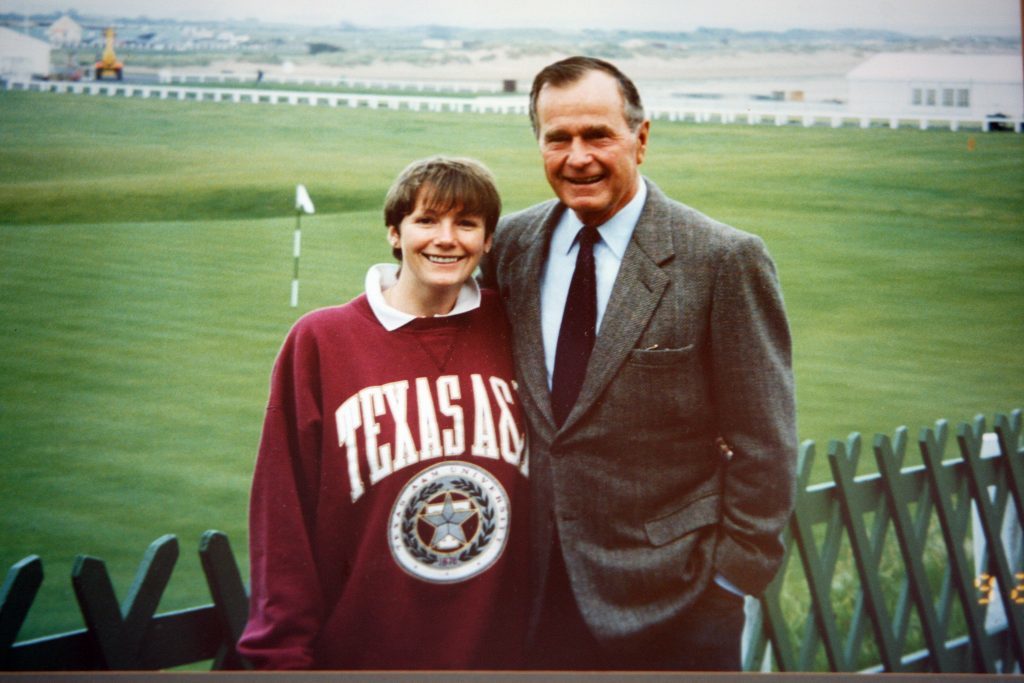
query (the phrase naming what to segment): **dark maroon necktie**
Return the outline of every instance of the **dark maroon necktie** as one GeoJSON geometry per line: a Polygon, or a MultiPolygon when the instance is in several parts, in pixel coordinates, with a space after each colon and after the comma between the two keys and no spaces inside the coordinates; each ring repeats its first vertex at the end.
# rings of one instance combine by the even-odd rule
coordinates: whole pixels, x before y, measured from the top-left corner
{"type": "Polygon", "coordinates": [[[585,226],[578,232],[579,248],[576,263],[566,302],[557,343],[551,393],[553,415],[558,426],[562,425],[575,403],[581,388],[596,334],[597,302],[593,247],[600,237],[596,228],[585,226]]]}

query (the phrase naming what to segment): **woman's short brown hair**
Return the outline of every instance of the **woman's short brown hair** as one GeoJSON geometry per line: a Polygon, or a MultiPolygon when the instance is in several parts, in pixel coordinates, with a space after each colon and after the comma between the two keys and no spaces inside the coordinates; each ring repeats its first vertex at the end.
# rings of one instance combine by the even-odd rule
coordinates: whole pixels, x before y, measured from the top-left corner
{"type": "MultiPolygon", "coordinates": [[[[443,213],[456,209],[466,214],[479,215],[484,219],[486,237],[490,236],[494,231],[501,213],[501,202],[493,174],[481,163],[473,159],[460,157],[433,156],[412,162],[399,175],[389,189],[384,206],[385,225],[399,230],[402,220],[415,211],[417,200],[421,199],[428,208],[443,213]]],[[[393,248],[393,254],[401,261],[401,249],[393,248]]]]}

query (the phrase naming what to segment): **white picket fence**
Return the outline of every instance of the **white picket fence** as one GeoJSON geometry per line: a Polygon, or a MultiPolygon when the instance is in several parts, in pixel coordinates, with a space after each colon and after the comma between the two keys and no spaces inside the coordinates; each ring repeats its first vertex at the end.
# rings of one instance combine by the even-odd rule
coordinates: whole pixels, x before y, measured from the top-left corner
{"type": "MultiPolygon", "coordinates": [[[[439,95],[338,93],[296,90],[276,90],[230,87],[197,87],[186,84],[163,84],[157,85],[104,81],[81,82],[13,80],[4,83],[5,89],[100,96],[113,96],[235,103],[280,104],[438,112],[485,113],[528,115],[528,99],[521,95],[461,97],[439,95]]],[[[1024,119],[988,117],[948,116],[925,117],[920,114],[894,114],[886,116],[833,110],[783,109],[759,110],[748,108],[658,106],[647,109],[652,119],[708,123],[756,125],[760,124],[842,127],[846,126],[898,128],[908,126],[926,130],[935,127],[946,127],[954,132],[962,128],[979,128],[987,133],[999,126],[1011,127],[1017,133],[1024,132],[1024,119]]]]}
{"type": "Polygon", "coordinates": [[[987,133],[1000,125],[1011,126],[1016,133],[1024,132],[1024,119],[1011,119],[998,117],[936,116],[927,117],[919,114],[895,114],[891,115],[863,114],[833,110],[783,110],[761,111],[750,109],[719,110],[704,109],[648,108],[650,118],[701,123],[716,122],[726,124],[746,123],[750,125],[771,124],[776,126],[797,125],[808,127],[824,125],[836,128],[855,126],[866,128],[882,126],[891,128],[914,127],[924,130],[940,127],[955,131],[965,128],[979,128],[987,133]]]}
{"type": "Polygon", "coordinates": [[[197,87],[185,85],[154,85],[107,81],[76,82],[21,80],[11,80],[6,85],[5,89],[101,96],[113,96],[219,102],[302,105],[441,112],[527,114],[527,102],[520,97],[458,97],[434,95],[389,95],[257,89],[230,87],[197,87]]]}
{"type": "MultiPolygon", "coordinates": [[[[412,91],[418,93],[489,93],[496,94],[504,91],[504,84],[493,80],[416,80],[385,78],[366,78],[291,76],[268,75],[262,76],[262,82],[296,86],[334,87],[348,89],[412,91]]],[[[176,73],[168,71],[163,71],[158,74],[160,84],[220,83],[238,87],[243,77],[236,73],[176,73]]]]}

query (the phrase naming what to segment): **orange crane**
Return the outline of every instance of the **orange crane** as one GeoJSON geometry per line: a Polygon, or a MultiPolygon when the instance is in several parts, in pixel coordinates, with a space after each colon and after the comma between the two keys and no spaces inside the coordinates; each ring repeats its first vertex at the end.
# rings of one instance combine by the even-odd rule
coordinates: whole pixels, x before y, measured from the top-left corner
{"type": "Polygon", "coordinates": [[[115,32],[113,27],[108,27],[105,31],[105,47],[101,59],[94,64],[94,76],[95,80],[100,80],[106,76],[113,76],[118,80],[122,80],[123,76],[123,63],[117,59],[114,49],[115,37],[115,32]]]}

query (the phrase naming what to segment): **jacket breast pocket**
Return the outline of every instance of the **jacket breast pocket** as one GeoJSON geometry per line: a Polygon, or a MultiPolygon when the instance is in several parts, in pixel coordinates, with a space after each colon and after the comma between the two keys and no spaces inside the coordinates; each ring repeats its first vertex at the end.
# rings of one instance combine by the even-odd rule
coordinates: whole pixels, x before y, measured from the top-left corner
{"type": "Polygon", "coordinates": [[[645,523],[645,529],[649,542],[655,546],[663,546],[684,536],[704,527],[718,523],[720,519],[721,495],[714,493],[697,499],[687,504],[679,510],[662,517],[651,520],[645,523]]]}
{"type": "Polygon", "coordinates": [[[653,435],[666,438],[665,430],[670,430],[677,436],[704,428],[706,414],[710,407],[705,387],[706,379],[699,350],[695,345],[685,347],[660,349],[633,349],[615,380],[610,384],[605,407],[624,431],[646,437],[653,435]]]}
{"type": "Polygon", "coordinates": [[[692,344],[685,347],[677,348],[649,349],[635,349],[630,352],[628,362],[635,366],[658,367],[670,366],[686,362],[693,354],[694,346],[692,344]]]}

